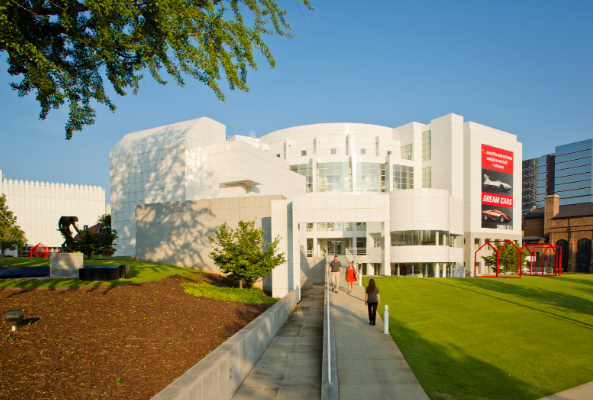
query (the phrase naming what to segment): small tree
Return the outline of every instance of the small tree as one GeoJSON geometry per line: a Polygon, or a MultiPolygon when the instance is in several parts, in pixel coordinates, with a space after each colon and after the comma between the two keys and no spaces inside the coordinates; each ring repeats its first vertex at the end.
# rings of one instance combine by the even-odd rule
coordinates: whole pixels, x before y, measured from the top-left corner
{"type": "Polygon", "coordinates": [[[12,211],[10,211],[6,205],[6,196],[3,194],[0,198],[0,257],[4,257],[5,250],[16,250],[22,247],[27,241],[24,233],[16,223],[17,222],[17,218],[12,211]]]}
{"type": "Polygon", "coordinates": [[[111,214],[105,214],[99,218],[98,222],[101,227],[99,232],[89,229],[81,231],[79,237],[75,240],[71,246],[71,250],[75,251],[79,251],[89,258],[93,255],[111,255],[116,251],[113,247],[115,239],[117,239],[117,232],[111,229],[111,214]]]}
{"type": "MultiPolygon", "coordinates": [[[[516,272],[517,264],[517,255],[519,251],[513,245],[509,244],[499,251],[499,261],[500,271],[506,274],[516,272]]],[[[494,272],[496,271],[497,254],[494,250],[489,256],[482,256],[486,266],[492,267],[494,272]]],[[[525,249],[521,256],[521,263],[520,268],[523,268],[527,262],[527,255],[525,249]]],[[[495,243],[494,245],[498,251],[504,244],[495,243]]]]}
{"type": "Polygon", "coordinates": [[[276,254],[280,239],[278,235],[271,244],[264,239],[265,231],[260,228],[255,229],[255,220],[246,222],[240,221],[237,230],[229,229],[225,223],[215,231],[215,238],[209,236],[208,238],[213,244],[217,245],[209,255],[214,262],[230,279],[239,281],[240,288],[243,288],[243,280],[249,289],[258,279],[269,276],[274,268],[286,261],[284,253],[276,254]]]}

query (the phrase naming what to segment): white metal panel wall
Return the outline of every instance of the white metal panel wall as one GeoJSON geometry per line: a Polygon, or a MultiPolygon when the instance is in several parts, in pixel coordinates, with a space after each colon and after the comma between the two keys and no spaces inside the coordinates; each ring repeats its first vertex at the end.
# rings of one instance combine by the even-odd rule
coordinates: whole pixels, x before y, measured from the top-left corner
{"type": "Polygon", "coordinates": [[[63,242],[63,238],[57,230],[60,216],[77,216],[79,220],[79,227],[86,225],[92,226],[96,224],[99,217],[105,213],[105,192],[103,188],[95,186],[62,184],[42,182],[7,180],[2,177],[0,172],[0,193],[7,195],[7,207],[16,214],[18,224],[25,233],[29,244],[33,245],[42,243],[50,247],[59,247],[63,242]]]}

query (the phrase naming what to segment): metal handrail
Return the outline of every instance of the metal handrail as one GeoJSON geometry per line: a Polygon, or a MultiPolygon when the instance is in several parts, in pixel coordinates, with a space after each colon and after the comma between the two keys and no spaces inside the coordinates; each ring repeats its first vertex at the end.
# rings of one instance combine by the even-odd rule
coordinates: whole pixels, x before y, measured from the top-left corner
{"type": "Polygon", "coordinates": [[[328,334],[327,340],[328,340],[327,344],[328,352],[328,382],[331,386],[331,345],[330,334],[331,330],[330,325],[330,288],[331,280],[327,277],[329,277],[329,264],[326,256],[326,265],[327,297],[327,319],[328,323],[327,330],[328,334]]]}

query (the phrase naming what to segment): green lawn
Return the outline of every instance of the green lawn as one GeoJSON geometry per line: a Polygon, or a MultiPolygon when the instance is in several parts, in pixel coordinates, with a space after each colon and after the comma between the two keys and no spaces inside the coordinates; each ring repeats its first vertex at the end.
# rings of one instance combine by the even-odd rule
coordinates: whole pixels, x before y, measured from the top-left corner
{"type": "Polygon", "coordinates": [[[520,279],[479,279],[474,278],[452,279],[393,277],[374,278],[380,290],[382,303],[380,310],[383,315],[383,303],[390,306],[390,327],[393,337],[422,385],[431,399],[536,399],[589,382],[593,380],[593,276],[572,274],[559,277],[524,277],[520,279]]]}
{"type": "Polygon", "coordinates": [[[187,293],[199,297],[204,297],[224,301],[229,301],[247,304],[269,304],[278,302],[281,299],[270,297],[256,289],[242,289],[229,287],[225,287],[220,285],[215,285],[206,282],[198,283],[184,282],[182,285],[186,294],[187,293]]]}
{"type": "MultiPolygon", "coordinates": [[[[133,284],[154,281],[172,275],[190,275],[193,273],[190,269],[162,264],[143,262],[135,262],[104,257],[102,258],[84,260],[85,265],[99,265],[103,264],[110,265],[131,264],[131,279],[122,279],[113,281],[99,282],[94,282],[82,281],[78,279],[28,279],[0,280],[0,287],[36,288],[37,287],[66,287],[133,284]]],[[[45,258],[10,258],[0,258],[0,267],[21,266],[45,266],[49,265],[49,259],[45,258]]]]}
{"type": "MultiPolygon", "coordinates": [[[[190,281],[181,283],[186,293],[196,296],[209,298],[224,301],[229,301],[247,304],[253,304],[276,303],[279,299],[268,296],[256,289],[239,289],[227,286],[208,278],[208,274],[202,275],[199,271],[162,264],[129,261],[113,259],[108,257],[89,259],[84,260],[85,265],[95,265],[106,264],[110,265],[131,264],[132,278],[101,282],[90,282],[77,279],[28,279],[0,280],[0,288],[6,287],[23,288],[54,287],[70,287],[129,284],[136,284],[153,281],[173,275],[180,275],[194,278],[190,281]]],[[[0,258],[0,267],[21,266],[47,266],[49,262],[47,258],[0,258]]]]}

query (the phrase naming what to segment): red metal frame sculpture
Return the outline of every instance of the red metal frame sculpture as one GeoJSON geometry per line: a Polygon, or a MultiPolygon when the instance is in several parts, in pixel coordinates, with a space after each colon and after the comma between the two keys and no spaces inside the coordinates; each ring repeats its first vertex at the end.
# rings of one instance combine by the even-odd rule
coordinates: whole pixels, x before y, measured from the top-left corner
{"type": "MultiPolygon", "coordinates": [[[[475,251],[474,272],[474,277],[479,278],[496,278],[513,279],[517,279],[521,278],[522,274],[521,261],[524,246],[520,249],[515,243],[510,240],[496,240],[494,241],[486,241],[480,248],[475,251]],[[491,247],[493,251],[495,251],[497,255],[496,272],[495,276],[491,275],[487,275],[477,276],[476,272],[477,270],[477,255],[479,251],[487,245],[491,247]],[[501,276],[499,272],[499,267],[500,251],[510,244],[518,250],[517,259],[517,276],[501,276]],[[504,242],[504,245],[497,249],[492,243],[496,243],[498,242],[504,242]]],[[[532,253],[527,249],[530,254],[532,253]]]]}
{"type": "MultiPolygon", "coordinates": [[[[545,245],[539,244],[531,245],[532,250],[539,249],[545,249],[542,258],[542,269],[541,273],[536,272],[534,266],[534,261],[532,258],[530,265],[529,271],[525,273],[533,276],[561,276],[562,262],[562,246],[554,246],[551,244],[545,245]],[[555,259],[554,274],[545,274],[545,256],[548,250],[553,250],[555,255],[555,259]]],[[[523,247],[528,246],[527,244],[523,247]]]]}
{"type": "Polygon", "coordinates": [[[29,257],[49,258],[50,251],[48,247],[41,243],[40,243],[31,248],[31,249],[29,253],[29,257]]]}

